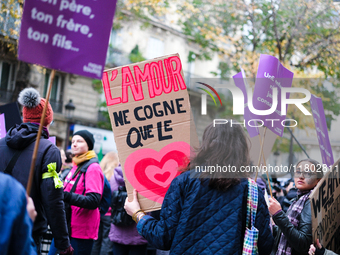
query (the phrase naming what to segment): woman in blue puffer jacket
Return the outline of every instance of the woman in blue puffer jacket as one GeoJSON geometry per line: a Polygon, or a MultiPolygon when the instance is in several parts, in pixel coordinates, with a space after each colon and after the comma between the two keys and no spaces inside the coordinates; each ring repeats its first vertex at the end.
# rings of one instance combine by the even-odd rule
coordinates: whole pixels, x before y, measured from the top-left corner
{"type": "MultiPolygon", "coordinates": [[[[170,254],[242,254],[243,242],[246,225],[248,182],[246,176],[241,171],[245,166],[249,166],[249,152],[247,140],[241,126],[218,125],[214,127],[211,123],[204,132],[201,147],[184,172],[173,180],[166,194],[162,207],[159,221],[141,212],[137,214],[137,230],[150,244],[158,249],[170,250],[170,254]],[[236,172],[221,171],[211,172],[207,171],[208,166],[219,166],[223,169],[231,169],[236,172]]],[[[271,233],[269,221],[270,221],[268,210],[262,192],[258,192],[258,205],[255,223],[255,227],[259,230],[258,239],[258,254],[270,254],[273,243],[273,237],[271,233]]],[[[128,214],[132,215],[140,209],[136,191],[134,191],[134,198],[132,202],[126,200],[125,207],[128,214]]]]}

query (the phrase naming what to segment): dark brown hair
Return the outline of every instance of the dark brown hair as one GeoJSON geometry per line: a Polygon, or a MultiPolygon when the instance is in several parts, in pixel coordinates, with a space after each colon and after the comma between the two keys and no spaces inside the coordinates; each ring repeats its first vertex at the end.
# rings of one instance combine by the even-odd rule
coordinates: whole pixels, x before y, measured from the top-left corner
{"type": "Polygon", "coordinates": [[[209,183],[209,187],[222,191],[226,191],[230,187],[239,183],[241,177],[247,177],[248,174],[240,173],[241,166],[249,166],[250,161],[248,143],[245,134],[241,125],[235,125],[231,126],[228,124],[219,124],[215,125],[211,124],[205,128],[201,145],[197,152],[196,156],[192,159],[187,167],[182,171],[187,171],[197,167],[208,166],[233,166],[237,173],[223,172],[217,172],[213,173],[201,172],[199,175],[203,183],[208,178],[210,178],[209,183]]]}
{"type": "Polygon", "coordinates": [[[317,173],[317,178],[321,179],[322,177],[323,179],[323,171],[322,164],[321,164],[317,161],[313,159],[308,158],[306,159],[301,160],[296,164],[296,168],[301,162],[305,161],[311,163],[313,165],[314,165],[316,173],[317,173]]]}

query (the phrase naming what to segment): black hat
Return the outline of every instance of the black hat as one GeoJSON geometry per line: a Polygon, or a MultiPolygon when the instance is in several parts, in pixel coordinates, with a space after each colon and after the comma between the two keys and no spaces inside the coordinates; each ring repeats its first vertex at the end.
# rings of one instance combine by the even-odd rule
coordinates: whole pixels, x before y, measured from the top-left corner
{"type": "Polygon", "coordinates": [[[89,150],[93,150],[95,140],[94,139],[93,134],[86,130],[80,130],[73,134],[73,136],[78,135],[82,137],[86,142],[89,148],[89,150]]]}

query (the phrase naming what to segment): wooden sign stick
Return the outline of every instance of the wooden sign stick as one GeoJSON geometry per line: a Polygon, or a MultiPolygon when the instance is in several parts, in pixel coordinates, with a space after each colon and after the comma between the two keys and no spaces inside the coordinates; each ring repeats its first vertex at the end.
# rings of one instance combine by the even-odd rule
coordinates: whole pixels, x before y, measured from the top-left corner
{"type": "MultiPolygon", "coordinates": [[[[257,168],[255,178],[255,183],[257,180],[258,176],[259,168],[257,168]]],[[[259,132],[258,138],[259,136],[260,146],[262,143],[261,136],[259,132]]],[[[262,153],[260,150],[259,160],[258,165],[260,164],[260,161],[262,153]]]]}
{"type": "Polygon", "coordinates": [[[36,159],[39,145],[44,122],[50,95],[52,87],[53,80],[55,75],[55,70],[53,69],[51,73],[49,78],[49,82],[47,94],[45,99],[46,101],[43,110],[40,122],[40,124],[36,140],[32,158],[30,170],[29,177],[26,189],[27,194],[30,195],[34,174],[35,166],[36,159]]]}
{"type": "MultiPolygon", "coordinates": [[[[258,169],[259,169],[261,161],[262,156],[263,158],[264,163],[266,166],[266,162],[265,157],[263,151],[264,144],[266,132],[267,131],[267,127],[265,127],[262,141],[261,140],[260,134],[259,137],[261,146],[259,158],[258,163],[258,169]]],[[[267,176],[269,189],[271,197],[273,197],[272,192],[270,180],[268,170],[266,172],[267,176]]],[[[258,176],[258,172],[257,170],[255,178],[255,183],[256,181],[258,176]]]]}

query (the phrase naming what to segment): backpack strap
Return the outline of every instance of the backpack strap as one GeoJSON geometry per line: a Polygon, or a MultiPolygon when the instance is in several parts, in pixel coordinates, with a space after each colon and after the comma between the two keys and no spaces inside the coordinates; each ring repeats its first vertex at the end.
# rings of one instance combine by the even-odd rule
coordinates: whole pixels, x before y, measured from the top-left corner
{"type": "MultiPolygon", "coordinates": [[[[5,168],[4,173],[8,174],[12,176],[12,172],[15,165],[17,161],[23,150],[17,150],[12,157],[10,161],[6,167],[6,170],[5,168]]],[[[36,139],[34,139],[25,147],[27,147],[32,143],[36,141],[36,139]]]]}
{"type": "Polygon", "coordinates": [[[19,150],[15,152],[15,153],[8,164],[5,170],[4,169],[4,173],[11,175],[12,175],[13,168],[22,152],[22,150],[19,150]]]}
{"type": "Polygon", "coordinates": [[[70,193],[74,193],[78,183],[82,174],[82,172],[80,172],[79,171],[78,176],[75,182],[70,191],[70,193]]]}
{"type": "Polygon", "coordinates": [[[256,215],[257,211],[258,199],[258,192],[257,185],[253,179],[248,178],[248,190],[247,209],[247,215],[246,226],[249,226],[249,223],[251,224],[250,227],[253,227],[255,223],[256,215]],[[250,222],[249,221],[250,218],[250,222]]]}
{"type": "MultiPolygon", "coordinates": [[[[81,165],[80,172],[84,174],[83,182],[84,186],[84,189],[82,195],[86,194],[85,193],[86,188],[85,183],[85,175],[88,168],[92,163],[99,163],[98,159],[95,157],[85,162],[81,165]]],[[[79,175],[81,175],[80,173],[79,175]]],[[[80,178],[79,176],[78,178],[80,178]]]]}
{"type": "Polygon", "coordinates": [[[93,158],[92,158],[89,160],[84,162],[81,166],[81,167],[80,171],[84,173],[86,172],[88,167],[93,163],[99,163],[98,159],[95,157],[93,158]]]}

